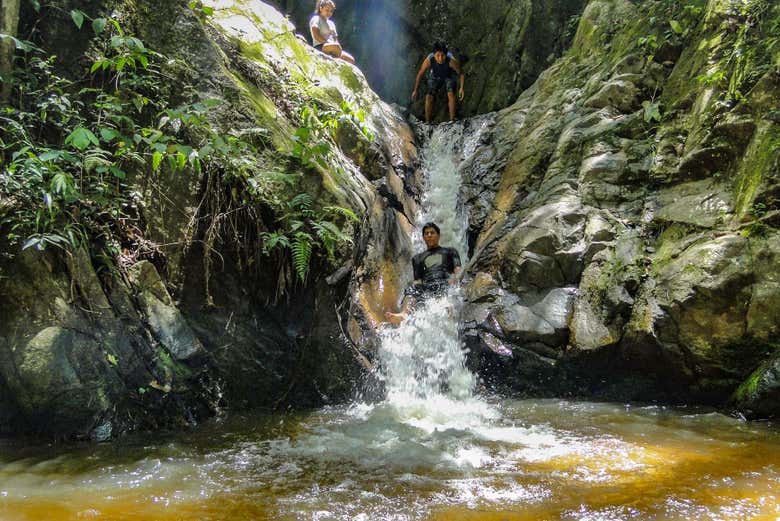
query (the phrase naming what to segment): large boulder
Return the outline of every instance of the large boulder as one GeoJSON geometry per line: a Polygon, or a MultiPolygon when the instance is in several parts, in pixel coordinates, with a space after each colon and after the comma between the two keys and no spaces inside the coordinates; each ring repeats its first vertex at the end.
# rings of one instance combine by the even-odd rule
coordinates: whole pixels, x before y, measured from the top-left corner
{"type": "MultiPolygon", "coordinates": [[[[159,321],[152,308],[148,315],[134,303],[134,289],[117,280],[106,286],[101,283],[86,251],[82,249],[68,255],[28,250],[2,267],[15,276],[0,281],[3,329],[1,333],[0,376],[5,383],[19,415],[14,421],[20,429],[68,437],[89,437],[100,440],[140,427],[147,428],[185,424],[214,410],[216,392],[205,373],[204,352],[183,351],[162,331],[146,325],[159,321]]],[[[154,267],[147,264],[148,277],[160,279],[154,267]]]]}
{"type": "MultiPolygon", "coordinates": [[[[332,165],[307,169],[300,186],[321,205],[341,206],[359,215],[352,244],[335,253],[333,262],[314,258],[307,283],[291,283],[290,269],[263,255],[260,234],[275,227],[277,216],[267,207],[250,208],[250,219],[230,220],[237,213],[220,205],[225,199],[247,201],[251,183],[219,185],[218,173],[186,169],[174,176],[143,170],[128,172],[139,207],[138,252],[129,248],[108,266],[88,244],[74,253],[27,250],[23,253],[0,246],[0,278],[0,419],[13,416],[13,422],[3,422],[4,432],[32,431],[58,437],[89,437],[103,440],[137,428],[190,425],[226,406],[278,408],[314,406],[351,398],[363,374],[371,369],[370,352],[362,353],[357,347],[397,299],[411,253],[409,221],[416,212],[420,187],[413,133],[400,114],[378,98],[358,68],[323,56],[296,37],[292,24],[274,8],[262,2],[204,2],[216,10],[206,21],[183,2],[118,1],[84,6],[92,17],[105,7],[131,32],[165,56],[162,73],[175,100],[186,92],[221,102],[209,115],[212,128],[261,145],[270,157],[290,159],[302,108],[308,103],[339,112],[345,102],[352,109],[366,111],[362,129],[348,117],[343,118],[333,140],[332,165]]],[[[45,47],[47,33],[60,43],[77,30],[65,10],[39,25],[45,47]]],[[[74,63],[87,46],[75,37],[74,63]]],[[[257,168],[279,168],[258,158],[257,168]]]]}
{"type": "Polygon", "coordinates": [[[780,5],[766,10],[747,44],[758,61],[750,79],[734,71],[729,84],[706,82],[715,66],[727,71],[723,56],[737,43],[727,28],[741,17],[722,2],[701,0],[683,11],[660,14],[658,4],[611,0],[594,0],[585,7],[571,49],[543,73],[513,106],[498,112],[473,157],[484,159],[487,169],[465,164],[463,198],[470,202],[469,231],[475,237],[466,293],[467,338],[478,356],[472,360],[491,384],[526,392],[536,377],[508,355],[524,350],[552,360],[555,370],[531,364],[547,382],[542,388],[622,399],[698,401],[722,405],[733,403],[756,416],[777,415],[776,386],[777,305],[778,177],[780,173],[780,136],[775,109],[780,99],[780,79],[771,54],[760,44],[780,18],[780,5]],[[542,295],[567,295],[560,305],[541,310],[537,305],[542,295]],[[667,20],[675,16],[685,29],[678,34],[648,20],[667,20]]]}

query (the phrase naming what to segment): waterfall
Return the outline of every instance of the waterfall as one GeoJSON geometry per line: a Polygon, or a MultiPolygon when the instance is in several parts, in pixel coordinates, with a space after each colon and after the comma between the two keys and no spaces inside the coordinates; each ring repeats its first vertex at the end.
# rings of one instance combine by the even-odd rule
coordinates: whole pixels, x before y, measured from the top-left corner
{"type": "MultiPolygon", "coordinates": [[[[419,306],[396,328],[388,329],[383,335],[379,353],[383,375],[386,385],[388,403],[402,407],[417,403],[425,403],[427,407],[439,406],[442,400],[464,400],[472,396],[477,379],[465,366],[466,351],[459,337],[459,320],[462,298],[459,288],[453,287],[445,296],[428,300],[419,306]]],[[[456,248],[464,265],[467,261],[466,214],[460,200],[461,179],[459,165],[473,153],[481,133],[487,128],[488,121],[485,117],[474,120],[445,124],[434,127],[424,145],[421,155],[426,188],[421,203],[422,210],[416,218],[416,227],[413,239],[416,252],[424,251],[425,247],[420,231],[424,223],[434,221],[441,229],[441,246],[456,248]]]]}

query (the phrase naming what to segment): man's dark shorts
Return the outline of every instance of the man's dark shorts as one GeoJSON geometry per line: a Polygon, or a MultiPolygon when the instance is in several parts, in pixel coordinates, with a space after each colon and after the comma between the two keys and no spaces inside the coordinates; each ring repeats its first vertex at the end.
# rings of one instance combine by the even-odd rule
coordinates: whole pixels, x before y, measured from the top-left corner
{"type": "Polygon", "coordinates": [[[428,86],[427,95],[435,95],[436,93],[446,87],[446,92],[455,92],[456,88],[456,78],[452,77],[444,78],[440,78],[432,76],[428,77],[427,88],[428,86]]]}
{"type": "Polygon", "coordinates": [[[449,286],[447,282],[443,281],[439,283],[427,284],[422,283],[410,286],[405,289],[405,297],[413,297],[418,305],[430,298],[440,298],[446,294],[449,286]]]}

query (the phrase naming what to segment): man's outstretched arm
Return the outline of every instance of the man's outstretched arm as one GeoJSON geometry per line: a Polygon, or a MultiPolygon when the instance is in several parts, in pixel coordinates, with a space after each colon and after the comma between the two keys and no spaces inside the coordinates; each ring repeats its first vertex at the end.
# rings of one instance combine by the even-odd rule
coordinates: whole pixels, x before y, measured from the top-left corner
{"type": "Polygon", "coordinates": [[[418,72],[416,79],[414,88],[412,94],[412,100],[416,100],[420,83],[425,73],[430,67],[430,62],[428,58],[425,58],[422,63],[418,72]]]}
{"type": "Polygon", "coordinates": [[[455,59],[451,59],[450,66],[458,73],[459,77],[459,87],[458,96],[459,100],[463,100],[465,96],[464,86],[465,82],[465,76],[461,68],[459,61],[455,59]]]}

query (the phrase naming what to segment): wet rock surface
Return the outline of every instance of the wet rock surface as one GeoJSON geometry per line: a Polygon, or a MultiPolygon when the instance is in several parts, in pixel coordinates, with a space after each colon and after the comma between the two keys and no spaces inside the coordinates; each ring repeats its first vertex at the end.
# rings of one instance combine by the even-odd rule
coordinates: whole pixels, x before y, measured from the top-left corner
{"type": "MultiPolygon", "coordinates": [[[[777,363],[778,327],[767,314],[778,315],[776,249],[778,233],[770,221],[778,203],[774,193],[779,165],[778,128],[767,109],[778,102],[780,79],[772,66],[745,91],[744,100],[726,103],[727,88],[713,88],[695,77],[735,42],[720,22],[732,14],[719,2],[701,2],[699,16],[683,40],[648,57],[637,54],[631,43],[655,30],[642,21],[654,15],[653,6],[607,0],[588,3],[570,51],[550,68],[512,106],[497,113],[493,127],[473,156],[488,167],[464,166],[464,199],[471,203],[469,218],[474,254],[468,267],[465,314],[466,340],[472,350],[471,361],[490,387],[532,393],[571,393],[619,399],[694,401],[721,405],[734,404],[754,416],[777,415],[777,363]]],[[[765,25],[780,17],[777,7],[763,13],[765,25]]]]}
{"type": "MultiPolygon", "coordinates": [[[[154,255],[134,257],[131,251],[119,270],[103,270],[87,247],[71,255],[57,250],[0,256],[0,419],[3,433],[32,432],[55,437],[106,440],[132,430],[193,425],[224,407],[304,408],[351,398],[371,362],[356,348],[399,294],[401,266],[407,266],[411,253],[409,218],[415,214],[419,190],[413,134],[399,112],[377,98],[358,69],[327,58],[300,41],[283,15],[265,3],[214,2],[215,14],[206,25],[184,3],[114,2],[111,6],[116,16],[149,46],[168,57],[166,74],[207,98],[223,100],[213,115],[213,124],[249,139],[265,139],[283,154],[291,149],[300,106],[306,102],[337,109],[344,100],[366,111],[365,126],[377,137],[370,142],[357,126],[344,121],[336,137],[339,172],[313,171],[303,186],[321,203],[346,207],[360,216],[352,247],[341,253],[340,268],[313,264],[311,279],[278,297],[279,274],[254,249],[257,238],[248,233],[246,248],[226,241],[209,242],[209,234],[220,210],[205,196],[210,180],[194,171],[157,179],[134,178],[144,212],[142,232],[149,245],[161,245],[154,255]]],[[[41,28],[59,34],[76,30],[68,18],[41,28]]],[[[261,213],[255,225],[268,230],[276,217],[261,213]]]]}

